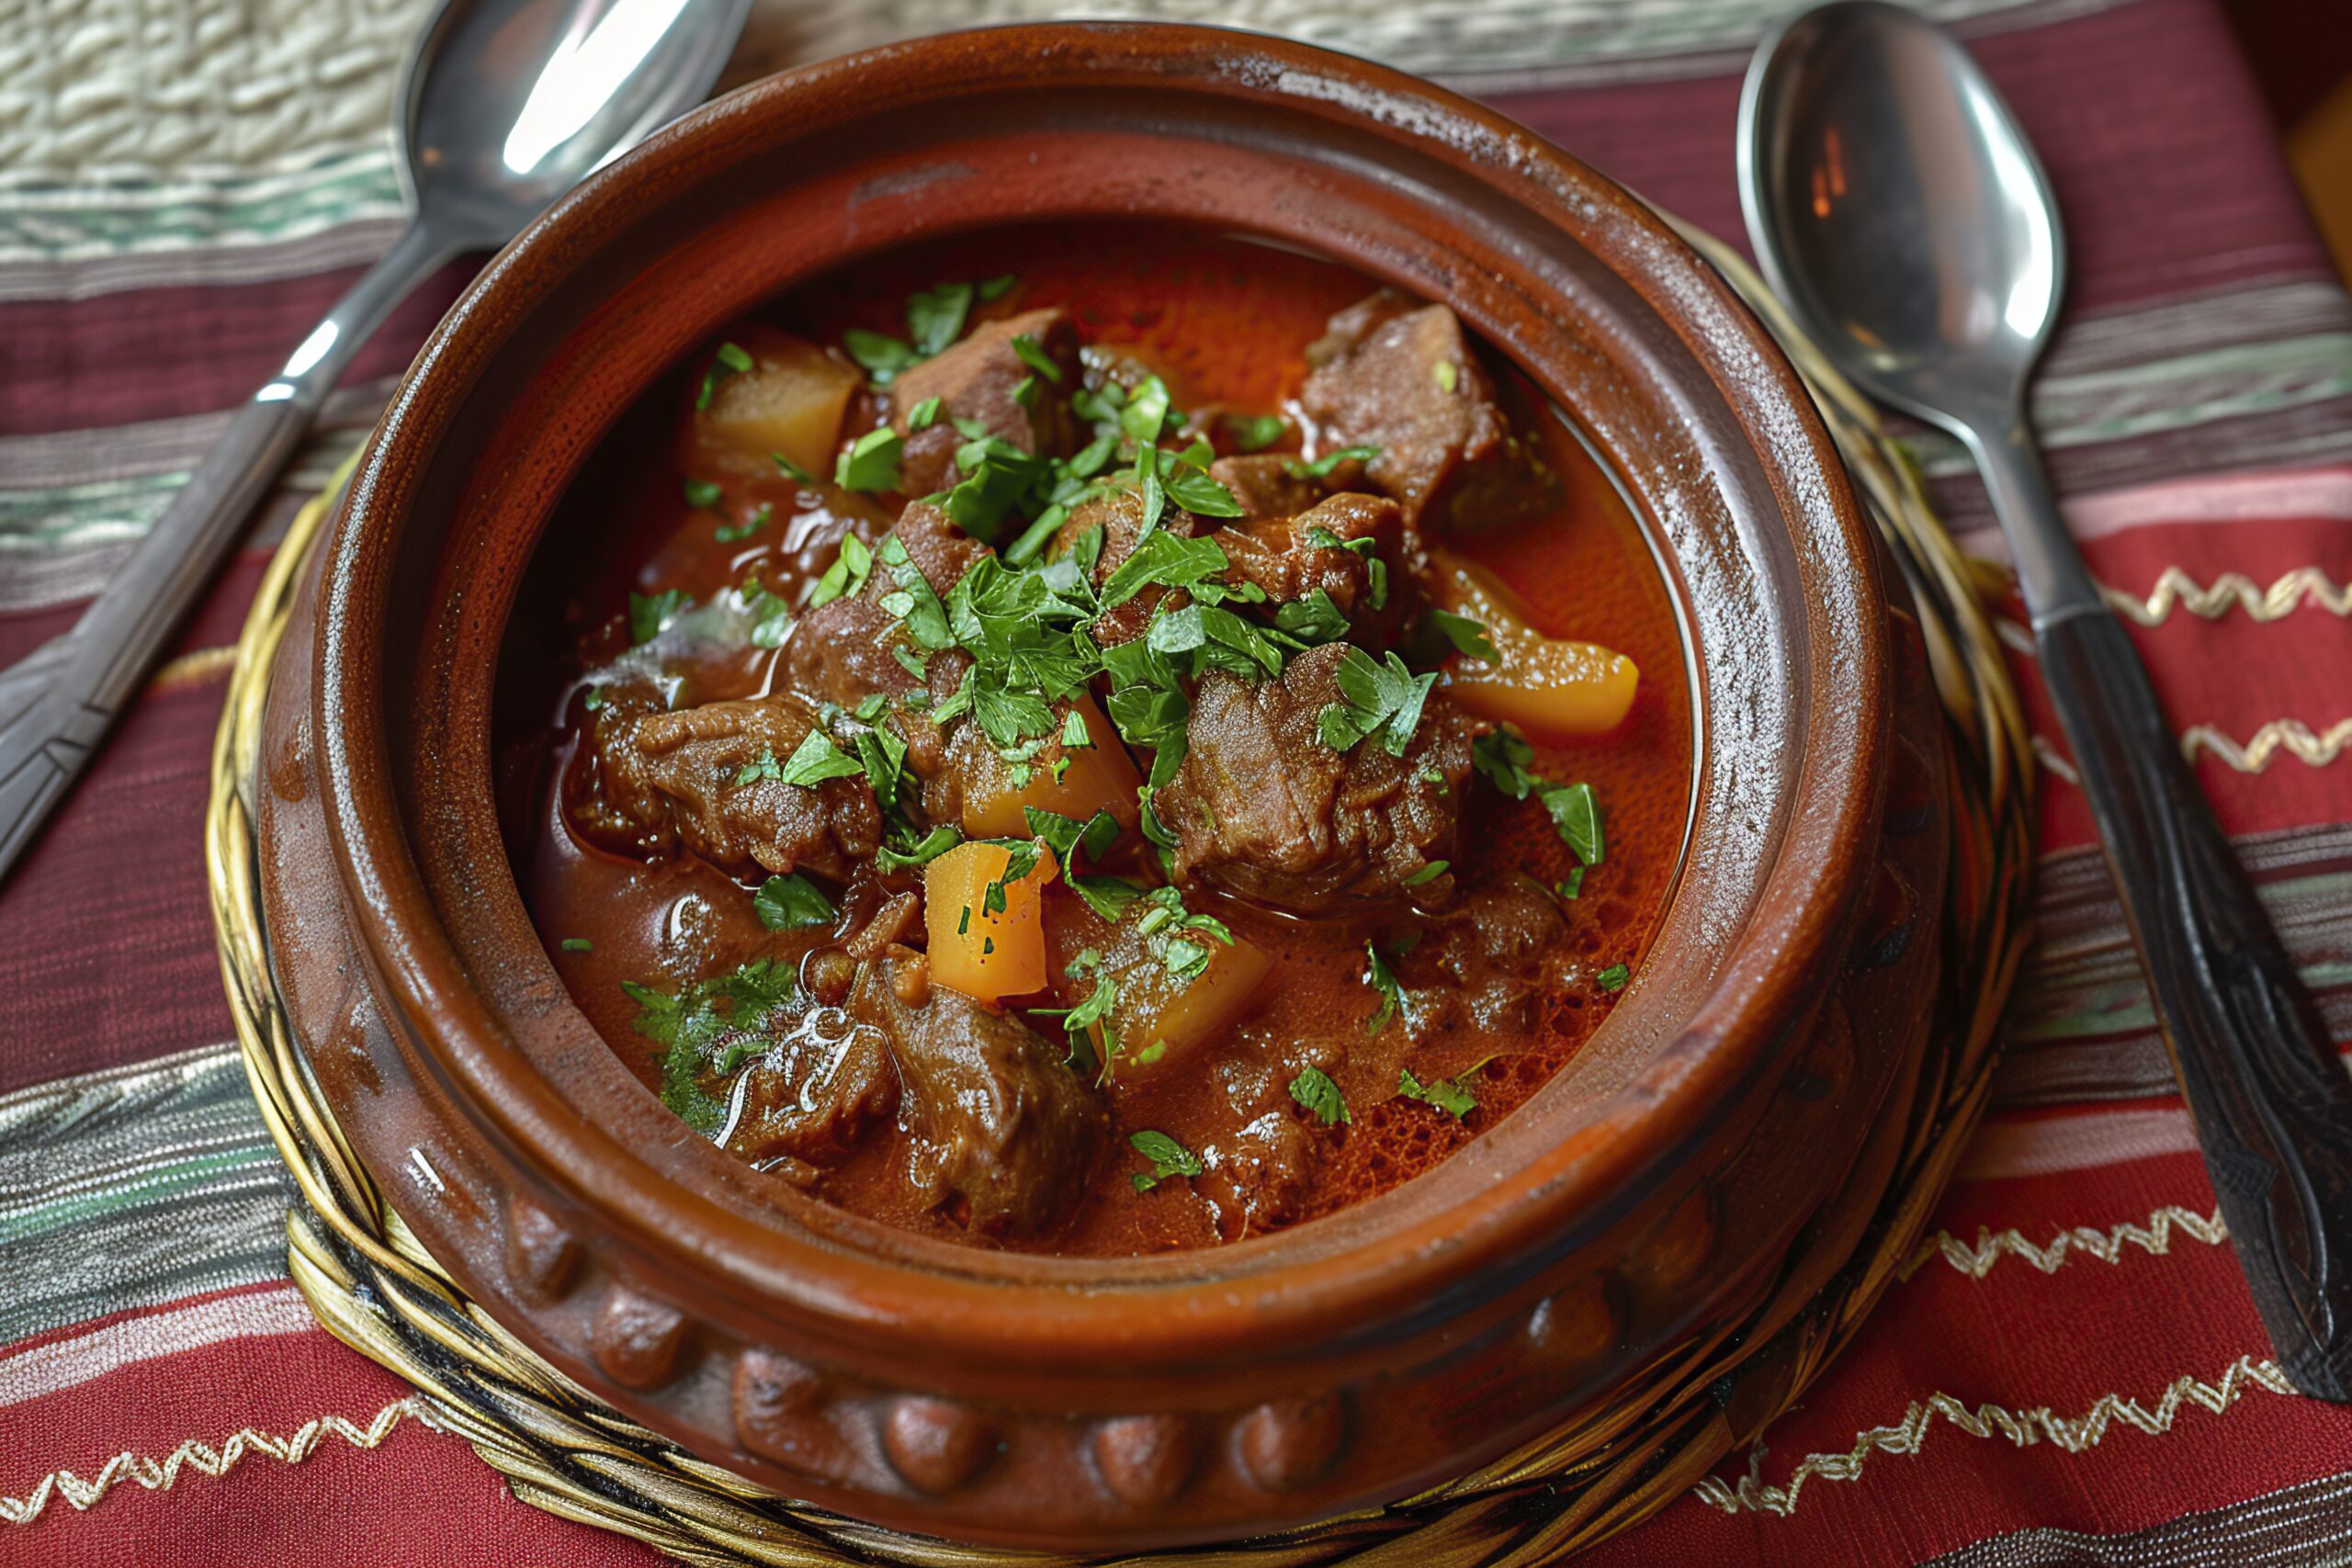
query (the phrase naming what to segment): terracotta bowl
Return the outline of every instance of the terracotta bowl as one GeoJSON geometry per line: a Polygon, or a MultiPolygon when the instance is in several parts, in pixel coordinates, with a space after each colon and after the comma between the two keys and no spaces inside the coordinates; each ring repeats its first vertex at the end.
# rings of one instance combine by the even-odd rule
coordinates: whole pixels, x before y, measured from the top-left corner
{"type": "Polygon", "coordinates": [[[1921,657],[1826,437],[1786,363],[1723,284],[1637,200],[1509,120],[1413,79],[1337,55],[1242,35],[1172,27],[1057,25],[950,36],[807,68],[729,96],[588,181],[485,270],[420,355],[377,433],[276,670],[265,751],[264,859],[278,975],[311,1066],[345,1133],[424,1246],[521,1341],[632,1417],[762,1484],[890,1528],[966,1540],[1094,1552],[1238,1537],[1411,1495],[1558,1426],[1644,1365],[1774,1301],[1784,1314],[1821,1284],[1787,1259],[1846,1255],[1887,1169],[1930,1003],[1947,837],[1940,733],[1921,657]],[[1632,497],[1686,624],[1700,733],[1685,863],[1639,977],[1582,1055],[1523,1107],[1434,1171],[1335,1217],[1223,1248],[1131,1260],[1062,1260],[947,1247],[831,1211],[725,1156],[670,1117],[574,1008],[528,922],[492,805],[490,706],[508,610],[566,481],[635,397],[719,325],[801,278],[899,243],[1003,222],[1135,213],[1193,220],[1306,248],[1452,306],[1575,417],[1632,497]]]}

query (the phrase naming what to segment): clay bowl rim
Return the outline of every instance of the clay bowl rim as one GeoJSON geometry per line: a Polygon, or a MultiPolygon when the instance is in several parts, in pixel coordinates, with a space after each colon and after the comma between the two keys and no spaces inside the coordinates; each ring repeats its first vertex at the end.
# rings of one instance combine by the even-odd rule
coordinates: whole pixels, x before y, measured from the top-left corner
{"type": "MultiPolygon", "coordinates": [[[[1502,116],[1400,72],[1259,35],[1171,24],[1028,24],[926,39],[794,70],[743,87],[669,128],[576,189],[488,265],[436,330],[399,388],[367,452],[326,551],[313,660],[322,796],[345,901],[395,1031],[478,1128],[649,1259],[705,1283],[757,1317],[775,1312],[900,1346],[910,1334],[963,1354],[1063,1365],[1095,1349],[1135,1373],[1221,1349],[1332,1346],[1332,1326],[1423,1323],[1470,1269],[1517,1271],[1551,1238],[1622,1206],[1777,1056],[1815,956],[1838,940],[1877,818],[1872,725],[1883,728],[1887,687],[1886,604],[1867,528],[1829,439],[1781,353],[1723,281],[1639,200],[1502,116]],[[1364,1218],[1402,1193],[1432,1191],[1462,1158],[1329,1220],[1225,1247],[1144,1259],[1062,1259],[964,1247],[877,1226],[760,1224],[669,1177],[579,1112],[511,1048],[438,921],[395,785],[381,655],[402,535],[437,443],[514,319],[551,289],[540,269],[558,274],[696,152],[733,138],[800,137],[889,107],[1001,88],[1007,53],[1021,61],[1024,90],[1115,85],[1123,72],[1156,88],[1267,97],[1423,145],[1560,228],[1634,288],[1714,380],[1770,482],[1808,580],[1801,598],[1806,660],[1793,662],[1805,742],[1781,840],[1733,958],[1691,1026],[1540,1156],[1432,1212],[1430,1199],[1384,1230],[1364,1218]],[[1351,1220],[1343,1250],[1304,1248],[1298,1237],[1351,1220]]],[[[538,946],[510,960],[538,964],[560,995],[552,965],[538,946]]],[[[1638,978],[1603,1031],[1642,1004],[1638,978]]]]}

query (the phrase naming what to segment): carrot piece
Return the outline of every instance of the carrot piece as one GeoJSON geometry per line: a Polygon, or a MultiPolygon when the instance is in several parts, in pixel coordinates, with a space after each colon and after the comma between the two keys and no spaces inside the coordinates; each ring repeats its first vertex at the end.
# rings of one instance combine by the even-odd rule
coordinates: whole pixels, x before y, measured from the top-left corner
{"type": "Polygon", "coordinates": [[[1031,831],[1023,808],[1034,806],[1085,823],[1099,810],[1108,811],[1125,831],[1134,831],[1139,820],[1137,787],[1142,778],[1113,727],[1088,694],[1078,693],[1057,712],[1053,740],[1027,765],[1024,780],[990,750],[980,757],[964,788],[961,826],[972,837],[1025,837],[1031,831]],[[1065,749],[1060,739],[1069,712],[1079,715],[1091,744],[1065,749]],[[1057,778],[1055,763],[1068,762],[1057,778]]]}
{"type": "Polygon", "coordinates": [[[1052,852],[1039,843],[1035,866],[1017,880],[1004,881],[1013,852],[1000,842],[968,841],[934,858],[925,868],[925,918],[931,974],[933,981],[986,1002],[1033,993],[1045,987],[1046,970],[1040,898],[1042,888],[1059,874],[1052,852]],[[1001,908],[991,908],[990,888],[1001,886],[1001,908]]]}

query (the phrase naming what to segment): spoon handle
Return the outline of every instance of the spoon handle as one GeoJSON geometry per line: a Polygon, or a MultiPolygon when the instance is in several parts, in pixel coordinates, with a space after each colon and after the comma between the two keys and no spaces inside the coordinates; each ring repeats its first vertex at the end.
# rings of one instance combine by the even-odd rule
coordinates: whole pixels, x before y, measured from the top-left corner
{"type": "Polygon", "coordinates": [[[2282,1369],[2304,1393],[2340,1402],[2352,1401],[2352,1079],[2181,752],[2128,634],[2097,596],[2019,421],[2008,433],[1974,446],[2006,531],[2013,543],[2039,648],[2041,670],[2104,844],[2232,1242],[2282,1369]]]}
{"type": "Polygon", "coordinates": [[[307,432],[318,408],[361,343],[394,304],[458,249],[424,224],[413,224],[330,311],[274,378],[243,406],[187,484],[68,633],[0,675],[0,878],[5,876],[88,759],[243,532],[246,522],[307,432]]]}

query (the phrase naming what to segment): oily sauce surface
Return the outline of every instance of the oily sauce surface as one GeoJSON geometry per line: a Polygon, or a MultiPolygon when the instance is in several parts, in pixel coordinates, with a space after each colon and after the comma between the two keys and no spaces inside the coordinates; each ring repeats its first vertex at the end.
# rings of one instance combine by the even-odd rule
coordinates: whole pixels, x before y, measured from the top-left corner
{"type": "MultiPolygon", "coordinates": [[[[1043,1236],[985,1236],[917,1203],[899,1179],[903,1133],[885,1126],[814,1187],[822,1198],[869,1216],[959,1240],[1072,1255],[1123,1256],[1213,1245],[1239,1234],[1214,1183],[1171,1181],[1137,1192],[1128,1132],[1156,1128],[1204,1155],[1231,1146],[1246,1121],[1284,1114],[1306,1124],[1317,1146],[1303,1221],[1373,1196],[1432,1167],[1516,1108],[1577,1051],[1615,1002],[1604,972],[1640,964],[1683,843],[1690,767],[1689,689],[1676,620],[1646,544],[1614,488],[1574,437],[1488,355],[1519,427],[1564,484],[1557,513],[1532,524],[1448,542],[1518,591],[1542,633],[1605,644],[1635,660],[1642,677],[1629,716],[1607,736],[1569,742],[1532,735],[1543,775],[1590,783],[1606,815],[1607,853],[1562,905],[1571,950],[1544,994],[1500,1032],[1417,987],[1408,953],[1421,922],[1408,909],[1373,918],[1296,919],[1221,899],[1206,906],[1274,959],[1259,1004],[1224,1047],[1161,1076],[1103,1087],[1117,1134],[1070,1223],[1043,1236]],[[1367,1030],[1380,998],[1366,985],[1365,942],[1396,952],[1413,1027],[1367,1030]],[[1306,1065],[1329,1072],[1351,1111],[1348,1122],[1324,1126],[1283,1089],[1306,1065]],[[1396,1093],[1400,1068],[1426,1082],[1462,1077],[1478,1101],[1463,1119],[1396,1093]]],[[[718,513],[685,503],[678,431],[696,372],[682,368],[618,426],[560,503],[511,630],[501,670],[501,801],[524,892],[551,958],[585,1015],[634,1072],[658,1089],[662,1071],[624,981],[670,989],[767,953],[793,959],[823,937],[766,931],[752,912],[752,886],[687,853],[650,864],[586,844],[567,824],[560,783],[578,745],[584,672],[628,655],[618,607],[629,593],[678,589],[704,602],[755,571],[781,592],[825,569],[836,508],[866,504],[833,491],[831,502],[781,478],[732,488],[718,513]],[[744,537],[718,538],[765,503],[773,521],[744,537]]],[[[1190,402],[1252,413],[1282,411],[1309,373],[1305,353],[1329,318],[1372,289],[1362,276],[1318,259],[1188,228],[1140,223],[996,231],[869,261],[776,300],[760,318],[820,344],[838,344],[848,327],[896,333],[906,296],[942,278],[1018,275],[1023,300],[1067,308],[1083,343],[1132,350],[1190,402]]],[[[1541,805],[1482,790],[1465,818],[1455,874],[1466,883],[1522,870],[1552,887],[1577,867],[1541,805]]],[[[713,653],[671,671],[679,705],[762,693],[774,656],[757,648],[713,653]]],[[[1106,929],[1072,899],[1047,905],[1049,954],[1057,966],[1106,929]]]]}

